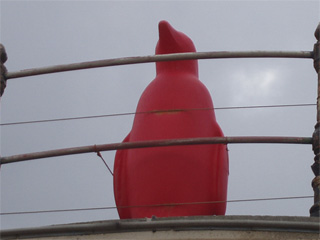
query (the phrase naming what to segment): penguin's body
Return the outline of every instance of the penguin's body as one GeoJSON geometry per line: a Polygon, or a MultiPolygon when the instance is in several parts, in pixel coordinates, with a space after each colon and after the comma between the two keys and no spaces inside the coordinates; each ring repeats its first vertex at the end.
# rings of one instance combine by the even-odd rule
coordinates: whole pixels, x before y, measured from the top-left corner
{"type": "MultiPolygon", "coordinates": [[[[114,169],[114,193],[119,215],[121,219],[131,218],[181,216],[204,215],[225,215],[226,203],[210,204],[204,204],[202,202],[225,201],[227,193],[228,169],[228,157],[226,145],[196,145],[120,150],[116,153],[114,169]],[[176,203],[177,205],[164,206],[163,205],[176,203]],[[127,206],[140,206],[136,207],[122,208],[127,206]]],[[[212,100],[207,89],[198,78],[198,71],[197,60],[186,60],[182,61],[156,62],[157,76],[144,91],[137,106],[137,112],[155,112],[144,114],[136,114],[132,129],[123,142],[131,142],[153,140],[203,137],[220,137],[224,135],[215,119],[212,100]]],[[[175,30],[166,21],[160,21],[159,26],[159,39],[156,49],[156,54],[161,54],[183,52],[195,52],[195,48],[191,40],[184,34],[175,30]]]]}

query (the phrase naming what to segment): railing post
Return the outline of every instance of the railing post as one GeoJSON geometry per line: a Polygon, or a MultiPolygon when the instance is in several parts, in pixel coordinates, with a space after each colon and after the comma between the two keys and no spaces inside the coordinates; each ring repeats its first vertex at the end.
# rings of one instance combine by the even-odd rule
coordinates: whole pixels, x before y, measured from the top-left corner
{"type": "Polygon", "coordinates": [[[317,73],[318,80],[317,93],[317,122],[315,126],[315,130],[313,134],[313,149],[315,156],[314,161],[315,161],[313,165],[311,166],[312,170],[315,175],[315,177],[312,182],[312,186],[314,191],[314,203],[312,207],[310,209],[310,216],[313,217],[319,217],[320,215],[320,196],[319,198],[320,192],[320,167],[319,169],[320,163],[320,22],[315,32],[315,36],[317,40],[317,42],[314,46],[313,55],[314,63],[314,67],[317,73]]]}
{"type": "Polygon", "coordinates": [[[4,47],[1,43],[0,46],[0,98],[3,94],[4,90],[6,87],[6,76],[7,70],[3,63],[5,63],[7,59],[7,55],[4,47]]]}

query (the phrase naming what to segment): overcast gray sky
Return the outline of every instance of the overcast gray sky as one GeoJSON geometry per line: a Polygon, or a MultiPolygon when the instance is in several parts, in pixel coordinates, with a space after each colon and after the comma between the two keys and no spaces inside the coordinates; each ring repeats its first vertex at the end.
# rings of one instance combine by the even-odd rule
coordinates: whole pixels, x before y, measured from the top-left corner
{"type": "MultiPolygon", "coordinates": [[[[131,56],[153,55],[158,36],[158,21],[167,20],[176,29],[183,32],[192,39],[198,51],[235,51],[258,50],[311,51],[315,42],[314,33],[319,21],[319,1],[26,1],[2,1],[0,6],[1,22],[0,41],[5,46],[9,58],[6,64],[9,71],[76,62],[131,56]]],[[[155,63],[143,64],[77,71],[8,80],[7,88],[1,100],[1,123],[129,112],[134,112],[141,93],[155,76],[155,63]]],[[[31,211],[115,206],[113,194],[112,177],[98,157],[93,153],[8,164],[1,166],[1,212],[31,211]]],[[[215,107],[315,103],[317,82],[311,59],[227,59],[221,60],[199,60],[200,79],[210,91],[215,107]]],[[[228,194],[228,200],[314,195],[310,182],[314,177],[310,168],[314,156],[310,145],[249,144],[245,145],[229,145],[230,170],[228,194]]],[[[1,126],[1,156],[87,145],[121,142],[132,127],[133,115],[125,116],[21,125],[1,126]]],[[[216,117],[226,136],[311,136],[316,122],[316,107],[216,110],[216,117]]],[[[1,216],[1,229],[40,226],[45,225],[118,218],[116,209],[107,210],[1,216]]],[[[309,199],[228,203],[226,215],[285,215],[309,216],[309,209],[313,203],[313,198],[309,199]]],[[[112,168],[114,155],[114,151],[101,153],[112,168]]]]}

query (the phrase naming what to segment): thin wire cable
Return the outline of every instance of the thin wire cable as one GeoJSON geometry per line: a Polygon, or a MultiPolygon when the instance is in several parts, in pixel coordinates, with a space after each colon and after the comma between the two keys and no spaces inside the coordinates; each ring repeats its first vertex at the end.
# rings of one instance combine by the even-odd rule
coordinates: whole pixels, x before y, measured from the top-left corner
{"type": "Polygon", "coordinates": [[[105,165],[113,177],[113,173],[108,165],[103,157],[99,151],[97,151],[97,156],[99,156],[102,160],[105,165]]]}
{"type": "Polygon", "coordinates": [[[146,114],[175,111],[190,111],[211,110],[225,110],[246,109],[271,108],[297,107],[305,107],[316,106],[316,104],[308,103],[304,104],[293,104],[271,105],[249,106],[242,106],[226,107],[206,108],[190,109],[186,109],[164,110],[159,111],[137,112],[132,112],[122,113],[108,114],[98,115],[86,116],[78,117],[62,118],[50,119],[40,120],[28,121],[14,122],[4,123],[0,124],[0,126],[7,126],[16,125],[27,124],[44,123],[61,121],[78,120],[95,118],[110,117],[115,117],[132,115],[141,114],[146,114]]]}
{"type": "Polygon", "coordinates": [[[120,208],[132,208],[153,207],[173,206],[190,205],[212,204],[225,203],[223,202],[232,203],[247,202],[268,201],[281,200],[285,200],[304,199],[313,198],[313,196],[296,196],[292,197],[284,197],[268,198],[246,199],[235,200],[219,201],[196,202],[184,203],[180,203],[158,204],[146,205],[124,206],[120,206],[116,207],[116,206],[103,207],[87,208],[65,209],[48,210],[34,211],[7,212],[1,213],[0,214],[1,216],[10,215],[33,214],[48,213],[69,212],[82,211],[103,210],[110,210],[120,208]]]}

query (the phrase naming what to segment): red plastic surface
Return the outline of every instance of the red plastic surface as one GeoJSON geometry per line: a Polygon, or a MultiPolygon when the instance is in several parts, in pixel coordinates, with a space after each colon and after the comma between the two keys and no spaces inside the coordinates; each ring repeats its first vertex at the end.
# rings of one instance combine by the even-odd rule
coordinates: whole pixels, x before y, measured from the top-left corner
{"type": "MultiPolygon", "coordinates": [[[[228,167],[228,155],[226,145],[198,145],[163,147],[138,149],[120,150],[116,153],[114,169],[114,193],[119,215],[121,219],[150,217],[155,216],[159,217],[203,215],[225,215],[226,203],[210,204],[185,204],[174,206],[144,206],[175,203],[195,203],[217,201],[225,201],[227,197],[228,167]]],[[[137,108],[137,112],[144,112],[156,110],[164,110],[160,113],[136,114],[132,129],[123,142],[182,138],[205,137],[224,136],[216,120],[214,110],[178,111],[164,111],[176,109],[214,108],[208,89],[198,80],[198,67],[197,60],[183,60],[185,61],[156,62],[157,77],[147,86],[140,99],[137,108]]],[[[159,39],[156,49],[156,54],[160,54],[184,52],[196,52],[195,48],[191,40],[184,34],[175,30],[165,21],[160,21],[159,26],[159,39]]]]}

